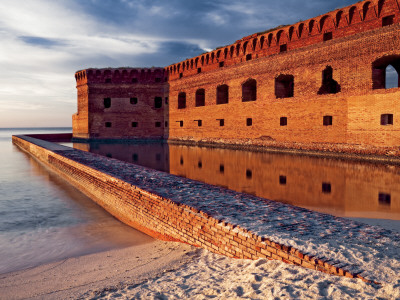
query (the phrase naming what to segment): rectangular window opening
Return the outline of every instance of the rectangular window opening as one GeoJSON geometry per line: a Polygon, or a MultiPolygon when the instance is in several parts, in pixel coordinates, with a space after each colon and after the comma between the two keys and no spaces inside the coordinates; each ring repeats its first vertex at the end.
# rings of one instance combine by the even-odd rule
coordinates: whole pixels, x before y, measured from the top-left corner
{"type": "Polygon", "coordinates": [[[392,15],[382,18],[382,27],[387,26],[394,24],[394,18],[395,16],[393,15],[392,15]]]}
{"type": "Polygon", "coordinates": [[[252,60],[252,54],[247,54],[246,57],[246,61],[248,61],[252,60]]]}
{"type": "Polygon", "coordinates": [[[282,185],[286,185],[287,181],[287,180],[286,176],[280,175],[279,178],[279,184],[282,185]]]}
{"type": "Polygon", "coordinates": [[[169,99],[168,97],[165,97],[165,104],[168,105],[169,99]]]}
{"type": "Polygon", "coordinates": [[[199,161],[198,164],[198,168],[202,168],[202,161],[199,161]]]}
{"type": "Polygon", "coordinates": [[[201,67],[200,69],[199,67],[197,70],[197,73],[201,73],[202,71],[201,67]]]}
{"type": "Polygon", "coordinates": [[[178,122],[180,127],[183,127],[183,121],[175,121],[178,122]]]}
{"type": "Polygon", "coordinates": [[[322,193],[329,194],[331,193],[331,184],[329,183],[322,183],[322,193]]]}
{"type": "Polygon", "coordinates": [[[155,97],[154,102],[154,106],[157,110],[158,109],[162,107],[162,97],[155,97]]]}
{"type": "Polygon", "coordinates": [[[157,77],[155,79],[156,84],[157,83],[161,82],[161,78],[157,77]]]}
{"type": "Polygon", "coordinates": [[[331,116],[324,116],[323,119],[323,126],[332,126],[333,122],[333,117],[331,116]]]}
{"type": "Polygon", "coordinates": [[[202,120],[195,120],[193,121],[197,122],[198,127],[202,127],[202,120]]]}
{"type": "Polygon", "coordinates": [[[106,98],[102,99],[104,100],[104,108],[110,108],[111,106],[111,98],[106,98]]]}
{"type": "Polygon", "coordinates": [[[183,77],[183,73],[180,73],[179,76],[179,78],[182,78],[183,77]]]}
{"type": "Polygon", "coordinates": [[[131,123],[132,127],[138,127],[138,122],[133,122],[131,123]]]}
{"type": "Polygon", "coordinates": [[[131,98],[130,99],[130,104],[134,105],[138,103],[138,98],[134,97],[133,97],[131,98]]]}
{"type": "Polygon", "coordinates": [[[280,126],[287,126],[287,117],[281,117],[280,120],[280,126]]]}
{"type": "Polygon", "coordinates": [[[109,128],[112,127],[112,123],[110,122],[105,122],[105,127],[109,128]]]}
{"type": "Polygon", "coordinates": [[[219,168],[219,172],[223,174],[224,172],[224,165],[222,164],[220,164],[219,168]]]}
{"type": "Polygon", "coordinates": [[[379,193],[378,200],[380,205],[390,205],[391,203],[391,194],[383,193],[379,193]]]}
{"type": "Polygon", "coordinates": [[[131,82],[133,83],[137,83],[138,81],[138,79],[136,78],[132,78],[131,82]]]}
{"type": "Polygon", "coordinates": [[[220,61],[222,62],[219,62],[219,66],[220,68],[224,67],[224,61],[220,61]]]}
{"type": "Polygon", "coordinates": [[[248,179],[252,179],[252,170],[248,169],[246,171],[246,178],[248,179]]]}
{"type": "Polygon", "coordinates": [[[393,114],[382,114],[381,117],[381,125],[393,125],[393,114]]]}
{"type": "Polygon", "coordinates": [[[287,44],[282,44],[284,45],[280,45],[280,53],[286,52],[287,50],[287,44]]]}
{"type": "Polygon", "coordinates": [[[252,118],[247,118],[246,121],[246,125],[248,126],[252,126],[253,122],[252,123],[252,118]]]}
{"type": "Polygon", "coordinates": [[[155,122],[155,127],[161,127],[161,122],[155,122]]]}
{"type": "Polygon", "coordinates": [[[333,33],[331,32],[327,32],[323,34],[323,41],[327,41],[332,40],[333,36],[333,33]]]}
{"type": "Polygon", "coordinates": [[[106,78],[105,81],[105,83],[111,83],[112,82],[111,78],[106,78]]]}
{"type": "Polygon", "coordinates": [[[219,125],[220,127],[224,127],[224,119],[216,119],[219,121],[219,125]]]}
{"type": "Polygon", "coordinates": [[[138,161],[138,154],[134,153],[132,156],[132,160],[136,162],[138,161]]]}
{"type": "Polygon", "coordinates": [[[165,121],[165,127],[168,127],[168,121],[165,121]]]}

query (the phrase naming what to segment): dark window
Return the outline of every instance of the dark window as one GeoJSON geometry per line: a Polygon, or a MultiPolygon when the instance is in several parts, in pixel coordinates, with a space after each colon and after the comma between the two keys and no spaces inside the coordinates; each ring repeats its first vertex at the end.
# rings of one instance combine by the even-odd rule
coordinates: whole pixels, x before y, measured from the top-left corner
{"type": "Polygon", "coordinates": [[[104,98],[104,108],[110,108],[111,106],[111,98],[104,98]]]}
{"type": "Polygon", "coordinates": [[[155,122],[155,127],[161,127],[161,122],[155,122]]]}
{"type": "Polygon", "coordinates": [[[393,114],[382,114],[381,117],[381,125],[393,125],[393,114]]]}
{"type": "Polygon", "coordinates": [[[184,164],[183,157],[180,157],[180,165],[183,165],[184,164]]]}
{"type": "Polygon", "coordinates": [[[180,94],[179,92],[178,99],[178,109],[182,109],[186,108],[186,93],[182,92],[180,94]]]}
{"type": "Polygon", "coordinates": [[[372,65],[372,73],[373,89],[381,89],[396,88],[400,86],[400,79],[399,75],[400,67],[400,55],[388,55],[390,56],[385,56],[375,61],[372,65]]]}
{"type": "Polygon", "coordinates": [[[222,127],[224,126],[224,119],[216,119],[219,120],[219,126],[222,127]]]}
{"type": "Polygon", "coordinates": [[[242,101],[245,102],[252,101],[256,101],[257,97],[257,84],[256,80],[252,79],[250,79],[246,81],[246,82],[242,84],[242,101]]]}
{"type": "Polygon", "coordinates": [[[333,36],[333,33],[331,32],[327,32],[323,34],[323,41],[327,41],[332,40],[333,36]]]}
{"type": "Polygon", "coordinates": [[[132,82],[131,80],[132,83],[137,83],[138,81],[138,79],[136,78],[132,78],[132,82]]]}
{"type": "Polygon", "coordinates": [[[279,178],[279,184],[282,185],[286,185],[287,181],[287,180],[286,176],[280,175],[279,178]]]}
{"type": "Polygon", "coordinates": [[[391,203],[391,195],[386,193],[379,193],[378,199],[379,203],[379,204],[384,205],[390,205],[391,203]]]}
{"type": "Polygon", "coordinates": [[[322,75],[322,85],[319,90],[317,94],[335,94],[341,91],[341,87],[333,78],[333,71],[332,67],[328,66],[323,70],[322,75]]]}
{"type": "Polygon", "coordinates": [[[197,122],[198,126],[198,127],[202,127],[202,120],[193,120],[197,122]]]}
{"type": "Polygon", "coordinates": [[[280,45],[280,53],[288,51],[287,50],[287,44],[282,44],[284,45],[280,45]]]}
{"type": "Polygon", "coordinates": [[[132,127],[138,127],[138,122],[132,122],[131,126],[132,124],[132,127]]]}
{"type": "Polygon", "coordinates": [[[130,99],[130,104],[134,105],[138,103],[138,98],[134,97],[133,97],[131,98],[130,99]]]}
{"type": "Polygon", "coordinates": [[[156,84],[157,83],[161,82],[161,78],[157,77],[155,79],[156,84]]]}
{"type": "Polygon", "coordinates": [[[383,28],[384,26],[388,26],[394,24],[394,17],[396,16],[392,15],[390,16],[389,16],[382,18],[382,24],[383,28]]]}
{"type": "Polygon", "coordinates": [[[198,168],[202,168],[202,162],[200,160],[198,163],[198,168]]]}
{"type": "Polygon", "coordinates": [[[183,73],[180,73],[179,76],[179,78],[182,78],[183,77],[183,73]]]}
{"type": "Polygon", "coordinates": [[[247,118],[246,121],[246,125],[248,126],[252,126],[252,118],[247,118]]]}
{"type": "Polygon", "coordinates": [[[252,177],[252,171],[248,169],[246,171],[246,177],[247,179],[251,179],[252,177]]]}
{"type": "Polygon", "coordinates": [[[168,105],[169,99],[168,97],[165,97],[165,104],[168,105]]]}
{"type": "Polygon", "coordinates": [[[326,193],[327,194],[331,193],[331,184],[329,183],[322,183],[322,193],[326,193]]]}
{"type": "Polygon", "coordinates": [[[106,156],[106,157],[111,158],[112,158],[112,154],[111,153],[107,153],[106,156]]]}
{"type": "Polygon", "coordinates": [[[132,156],[132,160],[136,162],[137,160],[138,162],[138,154],[134,153],[132,156]]]}
{"type": "Polygon", "coordinates": [[[162,107],[162,97],[155,97],[154,102],[154,106],[157,110],[158,109],[162,107]]]}
{"type": "Polygon", "coordinates": [[[323,125],[326,126],[331,126],[333,123],[333,117],[331,116],[324,116],[323,119],[323,125]]]}
{"type": "Polygon", "coordinates": [[[169,122],[165,121],[165,127],[168,127],[168,123],[169,122]]]}
{"type": "Polygon", "coordinates": [[[105,127],[109,128],[112,127],[112,123],[110,122],[105,122],[105,127]]]}
{"type": "Polygon", "coordinates": [[[111,83],[112,82],[111,78],[106,78],[105,81],[105,83],[111,83]]]}
{"type": "Polygon", "coordinates": [[[293,97],[294,95],[294,76],[292,75],[279,75],[275,80],[275,92],[276,98],[286,98],[293,97]]]}
{"type": "Polygon", "coordinates": [[[195,98],[195,103],[196,101],[195,105],[196,107],[205,106],[205,90],[203,89],[199,89],[196,91],[195,98]]]}
{"type": "Polygon", "coordinates": [[[252,60],[252,54],[247,54],[246,57],[246,61],[248,61],[252,60]]]}
{"type": "Polygon", "coordinates": [[[228,85],[221,85],[217,87],[217,99],[216,103],[217,105],[222,104],[227,104],[229,100],[229,89],[228,85]]]}
{"type": "Polygon", "coordinates": [[[222,173],[224,173],[224,165],[222,164],[220,164],[219,168],[219,172],[222,173]]]}
{"type": "Polygon", "coordinates": [[[176,121],[178,122],[180,127],[183,127],[183,121],[176,121]]]}
{"type": "Polygon", "coordinates": [[[224,61],[220,61],[222,62],[219,62],[219,66],[220,68],[224,67],[224,61]]]}
{"type": "Polygon", "coordinates": [[[281,117],[280,120],[280,126],[287,126],[287,117],[281,117]]]}
{"type": "Polygon", "coordinates": [[[201,73],[202,71],[201,67],[200,69],[199,67],[197,70],[197,73],[201,73]]]}

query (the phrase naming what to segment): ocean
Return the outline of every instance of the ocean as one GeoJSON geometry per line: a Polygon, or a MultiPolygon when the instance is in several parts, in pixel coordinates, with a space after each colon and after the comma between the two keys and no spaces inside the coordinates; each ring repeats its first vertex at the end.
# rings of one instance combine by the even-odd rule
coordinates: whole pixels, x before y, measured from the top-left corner
{"type": "Polygon", "coordinates": [[[72,132],[72,128],[0,128],[1,169],[0,174],[0,274],[32,267],[45,263],[62,260],[73,257],[108,250],[152,242],[152,238],[123,224],[110,215],[86,196],[74,188],[58,176],[52,173],[42,165],[12,144],[11,136],[19,134],[60,133],[72,132]]]}

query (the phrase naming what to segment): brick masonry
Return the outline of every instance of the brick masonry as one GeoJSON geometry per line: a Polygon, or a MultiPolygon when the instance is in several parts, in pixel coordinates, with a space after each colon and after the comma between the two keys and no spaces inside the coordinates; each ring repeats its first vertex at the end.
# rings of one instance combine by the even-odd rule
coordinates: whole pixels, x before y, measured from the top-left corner
{"type": "Polygon", "coordinates": [[[381,70],[391,63],[399,72],[400,54],[398,47],[400,40],[400,6],[398,0],[373,0],[360,2],[299,23],[245,37],[232,44],[184,61],[159,69],[133,69],[129,68],[111,69],[89,69],[76,72],[78,95],[78,113],[73,116],[74,138],[162,138],[177,141],[186,141],[286,148],[399,156],[400,131],[400,118],[398,101],[400,88],[385,89],[382,83],[381,70]],[[242,84],[252,79],[256,81],[256,100],[243,102],[242,84]],[[293,94],[277,98],[276,91],[285,90],[282,84],[277,87],[277,80],[282,77],[293,76],[293,94]],[[217,104],[217,88],[222,85],[228,85],[228,104],[217,104]],[[327,89],[323,79],[328,68],[331,68],[331,77],[327,82],[336,85],[336,90],[327,89]],[[196,106],[196,92],[204,89],[205,106],[196,106]],[[381,115],[394,115],[391,124],[381,124],[381,115]],[[153,103],[155,97],[162,97],[163,103],[161,108],[155,110],[153,103]],[[183,108],[178,108],[178,99],[184,92],[186,96],[186,102],[183,108]],[[111,108],[104,108],[103,101],[107,97],[111,98],[111,108]],[[135,105],[130,104],[130,98],[138,94],[139,104],[135,105]],[[323,124],[324,116],[331,117],[331,124],[323,124]],[[281,126],[280,119],[286,117],[286,124],[281,126]],[[138,122],[139,127],[132,127],[132,122],[138,122]],[[155,122],[161,122],[161,127],[155,127],[155,122]],[[112,123],[112,127],[106,127],[106,122],[112,123]],[[251,118],[251,126],[246,122],[251,118]]]}
{"type": "MultiPolygon", "coordinates": [[[[241,211],[238,207],[221,208],[218,199],[234,197],[246,198],[244,203],[253,202],[269,206],[273,209],[267,218],[272,220],[277,217],[277,209],[288,208],[303,214],[313,214],[313,216],[302,217],[302,222],[308,222],[320,218],[328,218],[328,229],[333,230],[335,221],[333,217],[247,195],[222,189],[187,179],[111,159],[94,154],[62,146],[27,136],[13,136],[13,143],[21,149],[27,152],[93,199],[97,203],[121,221],[156,238],[169,241],[179,241],[233,258],[255,259],[262,258],[274,259],[331,274],[370,281],[363,270],[354,271],[348,264],[304,253],[293,247],[275,242],[240,225],[225,221],[222,213],[233,209],[235,214],[241,211]],[[200,198],[211,198],[206,202],[194,202],[200,198]]],[[[295,224],[282,228],[286,232],[295,228],[300,231],[308,226],[315,227],[312,223],[307,225],[295,224]]],[[[384,234],[374,229],[374,236],[384,234]]],[[[281,226],[278,219],[274,226],[281,226]]],[[[365,232],[360,233],[365,237],[365,232]]]]}

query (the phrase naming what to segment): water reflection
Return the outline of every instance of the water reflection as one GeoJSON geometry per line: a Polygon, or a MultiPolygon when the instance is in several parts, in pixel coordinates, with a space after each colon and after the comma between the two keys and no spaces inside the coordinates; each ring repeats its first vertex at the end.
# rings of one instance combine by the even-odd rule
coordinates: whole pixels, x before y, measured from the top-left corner
{"type": "Polygon", "coordinates": [[[346,161],[299,156],[214,148],[192,147],[178,145],[156,144],[97,144],[73,144],[76,148],[144,166],[188,178],[282,202],[340,216],[360,218],[376,218],[400,220],[400,167],[392,166],[359,163],[346,161]]]}

